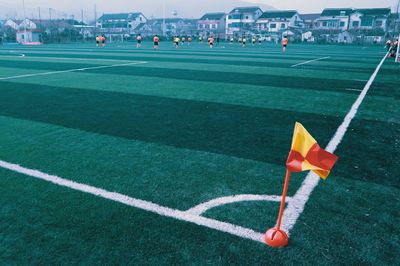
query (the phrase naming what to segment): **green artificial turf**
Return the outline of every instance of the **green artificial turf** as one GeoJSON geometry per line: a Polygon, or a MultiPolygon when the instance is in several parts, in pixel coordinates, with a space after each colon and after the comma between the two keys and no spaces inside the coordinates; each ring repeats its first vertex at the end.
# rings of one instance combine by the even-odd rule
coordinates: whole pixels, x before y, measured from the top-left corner
{"type": "MultiPolygon", "coordinates": [[[[148,43],[140,51],[129,45],[113,45],[97,49],[91,45],[51,45],[40,47],[11,47],[0,47],[0,159],[44,172],[180,210],[186,210],[198,204],[220,197],[243,194],[280,195],[285,171],[284,163],[289,150],[294,123],[300,121],[324,148],[328,143],[384,54],[380,47],[290,45],[287,55],[282,55],[278,46],[268,45],[243,49],[235,45],[222,45],[211,50],[205,45],[196,44],[176,50],[166,43],[162,43],[160,51],[153,51],[148,43]],[[145,64],[1,80],[4,77],[126,63],[145,60],[145,64]],[[326,56],[331,58],[296,67],[291,65],[326,56]]],[[[5,170],[0,168],[0,264],[50,264],[233,265],[394,265],[399,264],[400,181],[399,145],[400,127],[398,102],[400,65],[388,60],[383,66],[336,153],[340,158],[328,179],[317,186],[291,233],[289,248],[274,250],[263,244],[192,224],[164,217],[5,170]]],[[[261,233],[274,225],[280,204],[272,202],[241,202],[210,209],[203,216],[243,226],[261,233]]],[[[293,174],[289,189],[289,197],[296,192],[307,173],[293,174]]]]}

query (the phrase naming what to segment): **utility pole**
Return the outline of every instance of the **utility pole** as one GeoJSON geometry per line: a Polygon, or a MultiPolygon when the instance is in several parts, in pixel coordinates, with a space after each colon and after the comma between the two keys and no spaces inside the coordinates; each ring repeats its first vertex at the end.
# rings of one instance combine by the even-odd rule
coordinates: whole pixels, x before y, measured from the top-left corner
{"type": "Polygon", "coordinates": [[[85,37],[84,39],[84,27],[83,29],[84,23],[84,12],[82,8],[81,11],[81,31],[82,39],[84,42],[85,37]]]}
{"type": "Polygon", "coordinates": [[[39,22],[40,26],[42,26],[41,15],[41,9],[39,6],[38,8],[39,22]]]}
{"type": "Polygon", "coordinates": [[[27,37],[27,29],[26,22],[27,24],[26,17],[25,2],[25,0],[23,0],[23,5],[24,21],[24,44],[26,43],[27,37]]]}
{"type": "Polygon", "coordinates": [[[163,0],[163,27],[162,25],[163,31],[163,36],[166,37],[166,21],[165,23],[166,17],[165,19],[166,15],[166,0],[163,0]]]}
{"type": "Polygon", "coordinates": [[[94,25],[95,31],[94,29],[95,36],[96,38],[97,34],[97,7],[98,6],[94,5],[94,25]]]}

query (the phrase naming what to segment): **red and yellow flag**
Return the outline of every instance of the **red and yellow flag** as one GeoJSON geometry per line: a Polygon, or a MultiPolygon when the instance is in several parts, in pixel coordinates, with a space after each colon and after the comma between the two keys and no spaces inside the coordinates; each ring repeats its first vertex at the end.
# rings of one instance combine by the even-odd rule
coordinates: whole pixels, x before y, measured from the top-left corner
{"type": "Polygon", "coordinates": [[[302,171],[311,170],[318,175],[323,179],[326,179],[330,172],[330,171],[338,159],[339,158],[335,155],[326,151],[320,147],[316,141],[300,123],[296,122],[292,143],[291,150],[288,158],[286,164],[288,170],[292,172],[300,172],[302,171]]]}

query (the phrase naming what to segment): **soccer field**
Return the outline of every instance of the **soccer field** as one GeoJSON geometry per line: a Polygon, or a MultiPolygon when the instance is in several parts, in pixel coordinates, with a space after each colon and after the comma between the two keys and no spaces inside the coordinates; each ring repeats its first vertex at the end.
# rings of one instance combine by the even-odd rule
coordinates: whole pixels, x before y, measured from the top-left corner
{"type": "Polygon", "coordinates": [[[0,46],[0,264],[61,264],[220,265],[305,265],[396,265],[400,264],[400,107],[400,65],[389,58],[380,65],[386,51],[380,47],[289,45],[287,54],[282,54],[279,46],[269,45],[242,48],[237,45],[223,44],[210,50],[206,44],[196,44],[175,49],[165,41],[157,52],[148,43],[138,50],[131,44],[111,44],[104,48],[87,45],[47,45],[40,47],[0,46]],[[324,148],[334,140],[338,145],[333,152],[340,157],[326,182],[306,173],[293,174],[289,187],[286,212],[283,217],[284,228],[290,233],[289,247],[274,250],[261,242],[264,232],[275,225],[285,173],[285,162],[290,148],[295,121],[301,122],[324,148]],[[351,122],[348,128],[342,125],[351,122]]]}

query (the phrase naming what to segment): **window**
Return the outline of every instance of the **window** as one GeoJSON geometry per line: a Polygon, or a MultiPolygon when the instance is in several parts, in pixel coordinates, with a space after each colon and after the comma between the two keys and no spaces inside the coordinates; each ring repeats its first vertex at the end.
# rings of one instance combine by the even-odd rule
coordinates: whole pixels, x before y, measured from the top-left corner
{"type": "Polygon", "coordinates": [[[271,29],[275,29],[276,28],[276,24],[275,23],[271,23],[270,26],[271,29]]]}
{"type": "Polygon", "coordinates": [[[246,19],[249,19],[249,16],[246,16],[246,19]]]}
{"type": "Polygon", "coordinates": [[[372,26],[373,19],[371,18],[373,17],[363,17],[361,21],[361,26],[365,27],[369,27],[372,26]]]}
{"type": "Polygon", "coordinates": [[[346,12],[344,11],[340,11],[340,16],[345,16],[346,14],[346,12]]]}
{"type": "Polygon", "coordinates": [[[232,16],[230,15],[229,14],[228,19],[232,19],[232,16]]]}
{"type": "Polygon", "coordinates": [[[340,27],[344,27],[345,26],[345,22],[343,21],[340,22],[340,27]]]}
{"type": "Polygon", "coordinates": [[[282,23],[281,26],[282,29],[285,29],[286,28],[286,24],[282,23]]]}
{"type": "Polygon", "coordinates": [[[379,21],[381,20],[377,21],[376,21],[375,25],[377,26],[375,27],[382,27],[383,25],[383,21],[379,21]]]}
{"type": "Polygon", "coordinates": [[[352,26],[352,27],[356,28],[359,27],[359,23],[360,25],[359,21],[353,21],[352,26]]]}
{"type": "Polygon", "coordinates": [[[322,22],[322,26],[325,27],[327,27],[327,22],[325,21],[326,22],[322,22]]]}

